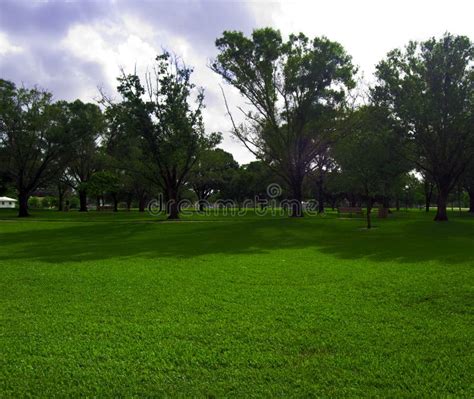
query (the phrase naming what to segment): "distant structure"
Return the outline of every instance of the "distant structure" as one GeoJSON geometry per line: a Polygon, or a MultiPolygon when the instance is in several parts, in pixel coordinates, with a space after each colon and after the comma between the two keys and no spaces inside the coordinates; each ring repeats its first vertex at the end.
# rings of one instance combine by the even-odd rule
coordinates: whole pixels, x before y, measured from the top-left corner
{"type": "Polygon", "coordinates": [[[6,197],[0,197],[0,208],[15,208],[17,200],[12,198],[6,197]]]}

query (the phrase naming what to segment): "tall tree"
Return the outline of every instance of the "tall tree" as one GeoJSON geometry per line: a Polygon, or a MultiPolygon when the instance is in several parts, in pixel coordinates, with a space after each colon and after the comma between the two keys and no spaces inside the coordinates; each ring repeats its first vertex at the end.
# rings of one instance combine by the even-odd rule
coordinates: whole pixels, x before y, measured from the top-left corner
{"type": "Polygon", "coordinates": [[[77,100],[66,105],[69,112],[69,129],[71,133],[75,138],[75,144],[71,149],[70,159],[66,170],[67,182],[78,192],[80,203],[79,212],[87,212],[87,184],[94,173],[100,169],[100,157],[98,149],[99,143],[99,139],[103,133],[104,129],[104,119],[101,110],[97,105],[77,100]]]}
{"type": "Polygon", "coordinates": [[[150,158],[149,152],[146,148],[147,144],[143,137],[137,131],[137,126],[129,123],[130,121],[125,103],[114,104],[109,101],[106,105],[105,117],[107,126],[104,137],[104,144],[105,151],[108,156],[108,163],[111,168],[120,171],[124,174],[125,185],[130,193],[137,199],[140,212],[144,212],[147,199],[149,199],[154,189],[154,182],[158,173],[155,163],[150,158]]]}
{"type": "Polygon", "coordinates": [[[334,119],[338,116],[337,111],[344,101],[346,89],[353,87],[353,68],[350,57],[346,53],[341,45],[325,38],[316,38],[311,40],[302,34],[292,35],[284,42],[279,31],[269,28],[255,30],[250,38],[240,32],[226,31],[216,42],[219,53],[211,68],[227,82],[239,90],[241,94],[254,108],[250,111],[243,111],[246,121],[239,126],[233,120],[233,132],[257,158],[266,161],[283,179],[291,192],[293,199],[292,216],[302,216],[303,182],[308,173],[315,167],[315,157],[325,149],[333,134],[334,119]]]}
{"type": "Polygon", "coordinates": [[[18,88],[11,82],[0,79],[0,146],[7,155],[7,171],[12,180],[18,193],[19,203],[19,217],[29,216],[28,209],[28,200],[32,192],[39,187],[44,185],[54,177],[58,175],[64,166],[65,156],[69,151],[74,139],[67,128],[67,115],[62,104],[51,104],[52,95],[45,91],[37,89],[18,88]]]}
{"type": "Polygon", "coordinates": [[[231,154],[219,148],[205,149],[191,170],[188,180],[190,185],[198,198],[199,204],[199,208],[202,212],[204,203],[211,195],[219,191],[225,184],[229,184],[233,171],[237,169],[239,165],[234,159],[231,154]]]}
{"type": "Polygon", "coordinates": [[[376,75],[379,81],[373,93],[376,101],[389,107],[395,119],[405,131],[407,141],[412,151],[411,157],[419,169],[423,171],[435,182],[438,194],[436,221],[448,221],[446,208],[449,194],[456,186],[469,163],[473,161],[474,147],[474,47],[468,37],[445,34],[441,39],[433,38],[422,43],[410,42],[404,51],[395,49],[389,53],[386,59],[378,64],[376,75]]]}
{"type": "Polygon", "coordinates": [[[122,106],[127,112],[128,131],[133,131],[141,137],[146,144],[144,149],[153,165],[156,172],[153,176],[154,182],[162,187],[165,194],[169,219],[179,219],[179,213],[178,204],[180,192],[190,171],[203,148],[211,147],[216,140],[216,136],[206,136],[202,120],[202,113],[204,94],[202,88],[197,88],[191,81],[192,69],[187,67],[176,58],[166,52],[156,58],[157,63],[153,74],[148,74],[143,84],[136,74],[125,75],[119,78],[119,85],[118,89],[123,98],[122,106]]]}
{"type": "Polygon", "coordinates": [[[403,146],[399,136],[391,126],[385,110],[370,106],[364,106],[353,113],[350,117],[351,132],[343,137],[335,146],[335,158],[342,171],[342,176],[346,186],[355,193],[365,198],[367,206],[366,214],[367,218],[367,228],[372,228],[371,212],[375,198],[388,196],[388,191],[400,175],[407,172],[409,168],[402,150],[403,146]]]}

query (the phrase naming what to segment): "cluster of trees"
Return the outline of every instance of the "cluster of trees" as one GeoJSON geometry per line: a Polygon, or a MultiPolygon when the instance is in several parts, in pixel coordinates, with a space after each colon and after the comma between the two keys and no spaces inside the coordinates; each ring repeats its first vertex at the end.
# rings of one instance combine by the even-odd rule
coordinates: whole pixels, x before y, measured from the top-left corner
{"type": "MultiPolygon", "coordinates": [[[[235,123],[229,108],[235,134],[257,158],[265,162],[282,178],[294,199],[301,204],[304,183],[311,174],[316,173],[320,192],[326,174],[340,174],[348,196],[355,194],[363,198],[367,205],[368,217],[374,200],[380,198],[385,206],[395,197],[408,173],[416,170],[422,175],[426,184],[437,189],[437,221],[445,221],[448,197],[462,181],[471,182],[474,151],[473,111],[474,107],[474,46],[467,37],[446,34],[440,39],[433,38],[423,43],[412,42],[403,50],[393,50],[377,65],[376,84],[369,89],[370,94],[363,105],[349,99],[354,87],[355,67],[341,45],[324,38],[309,39],[302,34],[292,35],[285,42],[278,31],[268,28],[254,31],[250,38],[239,32],[225,32],[216,42],[219,53],[211,68],[238,91],[252,106],[251,111],[241,110],[245,120],[240,124],[235,123]]],[[[302,216],[301,206],[296,203],[292,216],[302,216]]],[[[472,193],[468,182],[465,186],[472,193]]]]}
{"type": "Polygon", "coordinates": [[[110,199],[115,210],[119,201],[125,201],[129,208],[134,200],[143,212],[148,199],[160,192],[165,196],[169,219],[179,218],[179,200],[185,197],[194,198],[202,208],[208,199],[225,198],[241,203],[246,198],[265,197],[267,184],[278,182],[285,188],[281,196],[292,200],[291,216],[303,217],[303,200],[316,198],[323,213],[325,203],[333,207],[343,201],[356,205],[366,204],[370,227],[370,211],[375,201],[384,207],[396,206],[415,191],[424,197],[427,209],[433,200],[437,203],[436,221],[447,220],[447,203],[454,192],[467,192],[470,199],[470,211],[474,213],[474,94],[473,45],[467,37],[447,35],[421,43],[411,42],[405,49],[392,51],[377,65],[376,82],[362,102],[355,97],[357,72],[350,57],[341,45],[326,38],[309,39],[304,34],[292,35],[285,42],[277,29],[256,29],[249,38],[240,32],[226,31],[216,42],[218,55],[211,63],[211,69],[239,91],[249,106],[240,110],[242,118],[235,118],[222,90],[234,134],[259,160],[240,167],[230,154],[216,147],[222,139],[219,133],[206,134],[203,123],[204,90],[191,82],[192,69],[167,52],[156,57],[156,65],[144,77],[124,72],[118,79],[119,102],[103,96],[99,104],[59,101],[53,103],[51,94],[38,88],[28,89],[0,79],[0,191],[13,186],[19,199],[19,216],[28,216],[28,198],[38,190],[54,190],[58,197],[58,208],[62,211],[65,196],[72,191],[79,197],[81,211],[87,211],[90,198],[95,198],[99,207],[110,199]]]}

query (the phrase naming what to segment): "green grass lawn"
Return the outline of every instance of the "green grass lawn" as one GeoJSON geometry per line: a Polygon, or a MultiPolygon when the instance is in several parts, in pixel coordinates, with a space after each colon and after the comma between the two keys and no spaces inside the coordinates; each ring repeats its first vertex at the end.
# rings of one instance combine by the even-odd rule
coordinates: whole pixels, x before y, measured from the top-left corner
{"type": "Polygon", "coordinates": [[[246,217],[192,216],[172,224],[139,212],[113,214],[36,212],[30,220],[17,220],[12,211],[1,211],[0,216],[0,347],[0,397],[63,396],[280,397],[473,397],[473,318],[474,218],[451,215],[449,223],[432,223],[432,216],[419,211],[401,212],[386,220],[373,220],[377,228],[367,232],[361,219],[338,219],[333,215],[296,220],[284,217],[246,217]]]}

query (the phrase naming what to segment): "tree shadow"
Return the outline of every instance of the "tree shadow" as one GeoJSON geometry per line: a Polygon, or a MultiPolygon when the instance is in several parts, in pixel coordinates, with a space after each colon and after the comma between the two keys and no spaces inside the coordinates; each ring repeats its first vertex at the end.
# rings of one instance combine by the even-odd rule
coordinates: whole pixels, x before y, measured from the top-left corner
{"type": "Polygon", "coordinates": [[[342,259],[367,259],[373,261],[420,262],[433,260],[449,264],[474,262],[474,222],[457,220],[442,224],[425,220],[379,221],[379,228],[371,231],[363,230],[363,221],[308,218],[297,220],[287,218],[271,219],[236,220],[217,222],[204,222],[164,223],[135,221],[124,223],[73,223],[63,227],[36,228],[26,230],[0,233],[0,261],[19,259],[58,263],[133,257],[156,258],[189,258],[204,255],[220,254],[225,255],[266,253],[271,251],[289,249],[310,249],[342,259]]]}

